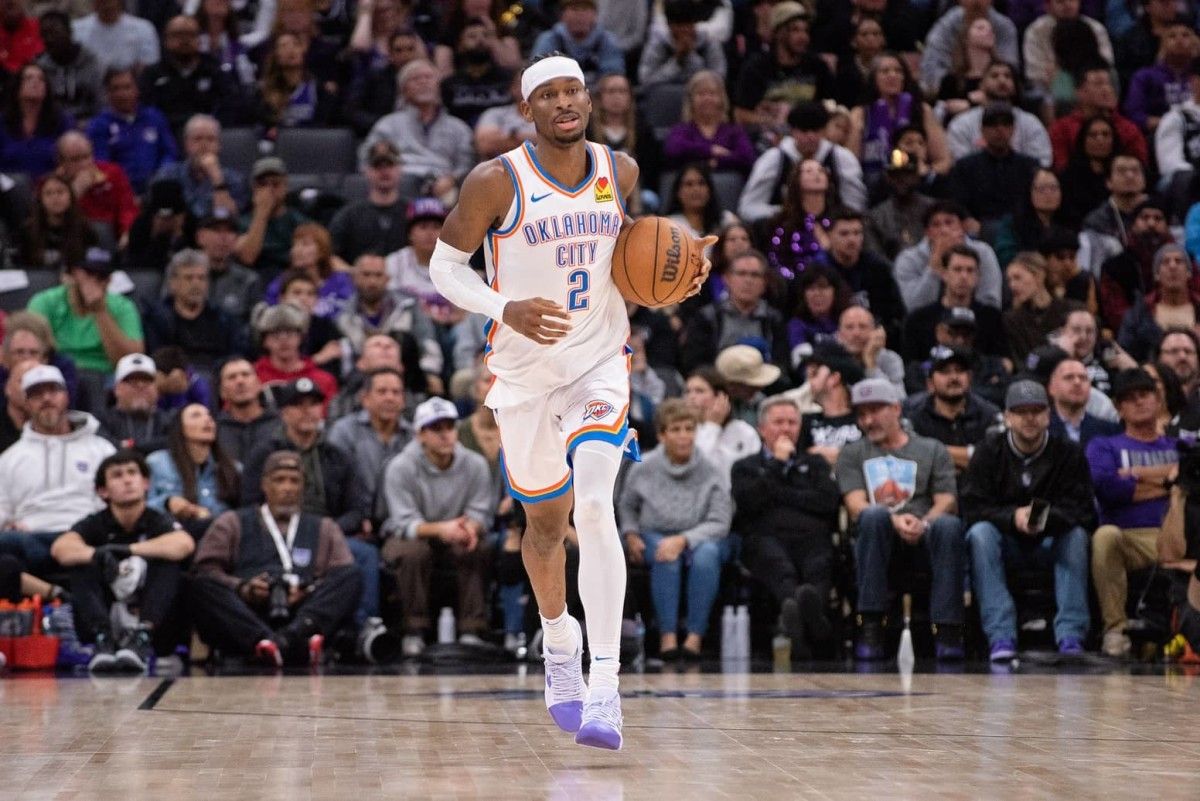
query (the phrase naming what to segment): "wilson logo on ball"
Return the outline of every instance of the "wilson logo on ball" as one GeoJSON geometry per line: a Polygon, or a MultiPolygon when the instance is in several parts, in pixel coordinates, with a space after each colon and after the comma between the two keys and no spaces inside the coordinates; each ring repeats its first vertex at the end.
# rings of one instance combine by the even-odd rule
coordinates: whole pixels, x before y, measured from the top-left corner
{"type": "Polygon", "coordinates": [[[676,280],[680,266],[682,251],[682,240],[679,228],[671,227],[670,232],[671,243],[665,252],[666,262],[661,271],[659,281],[667,283],[672,283],[676,280]]]}

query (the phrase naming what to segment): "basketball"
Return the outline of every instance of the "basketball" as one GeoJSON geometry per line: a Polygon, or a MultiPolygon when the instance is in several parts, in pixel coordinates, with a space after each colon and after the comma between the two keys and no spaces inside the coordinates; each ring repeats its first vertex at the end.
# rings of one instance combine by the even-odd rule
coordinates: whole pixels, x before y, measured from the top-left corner
{"type": "Polygon", "coordinates": [[[702,254],[693,245],[693,239],[682,227],[667,218],[651,216],[641,219],[620,233],[612,259],[612,274],[615,285],[626,300],[650,308],[660,308],[681,302],[690,290],[693,278],[700,267],[702,254]]]}

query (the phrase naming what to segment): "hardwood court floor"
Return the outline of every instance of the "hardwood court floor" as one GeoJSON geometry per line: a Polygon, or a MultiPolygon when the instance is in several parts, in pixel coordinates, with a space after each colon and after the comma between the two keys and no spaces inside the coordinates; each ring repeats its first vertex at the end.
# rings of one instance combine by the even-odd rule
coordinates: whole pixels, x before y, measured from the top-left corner
{"type": "Polygon", "coordinates": [[[896,674],[721,674],[633,675],[623,678],[626,748],[619,754],[579,748],[551,724],[543,708],[541,675],[532,670],[526,675],[452,676],[273,676],[103,679],[14,678],[0,681],[0,801],[168,799],[175,801],[372,801],[376,799],[547,799],[576,800],[783,799],[1197,799],[1200,770],[1200,680],[1186,676],[1076,675],[915,675],[906,695],[896,674]]]}

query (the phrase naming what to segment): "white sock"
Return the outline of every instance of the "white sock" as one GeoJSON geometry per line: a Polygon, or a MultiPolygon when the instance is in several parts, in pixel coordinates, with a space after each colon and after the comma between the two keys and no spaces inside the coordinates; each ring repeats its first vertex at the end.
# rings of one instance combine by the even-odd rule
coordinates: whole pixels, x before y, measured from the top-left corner
{"type": "Polygon", "coordinates": [[[588,441],[578,446],[573,455],[575,507],[574,518],[580,548],[579,592],[585,610],[590,656],[589,691],[616,691],[618,684],[620,642],[626,583],[625,557],[616,524],[613,495],[622,456],[619,447],[598,441],[588,441]]]}
{"type": "Polygon", "coordinates": [[[540,615],[544,634],[543,647],[551,654],[562,656],[569,656],[574,654],[582,644],[576,641],[575,630],[569,621],[570,617],[565,608],[563,612],[557,617],[552,620],[540,615]]]}

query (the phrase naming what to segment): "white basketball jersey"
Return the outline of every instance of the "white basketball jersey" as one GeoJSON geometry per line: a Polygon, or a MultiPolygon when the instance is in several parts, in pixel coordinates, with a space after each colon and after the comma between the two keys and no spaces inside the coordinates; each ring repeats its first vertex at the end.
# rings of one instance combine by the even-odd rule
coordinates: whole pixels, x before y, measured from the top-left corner
{"type": "Polygon", "coordinates": [[[570,383],[623,348],[630,333],[624,303],[611,278],[611,259],[625,214],[612,153],[607,147],[588,141],[588,173],[578,187],[565,187],[545,172],[538,163],[533,145],[529,141],[500,157],[513,182],[515,197],[501,227],[489,231],[484,246],[489,283],[510,300],[542,297],[557,302],[570,313],[571,331],[552,345],[540,345],[495,321],[488,322],[486,363],[497,379],[486,401],[494,409],[512,405],[570,383]]]}

